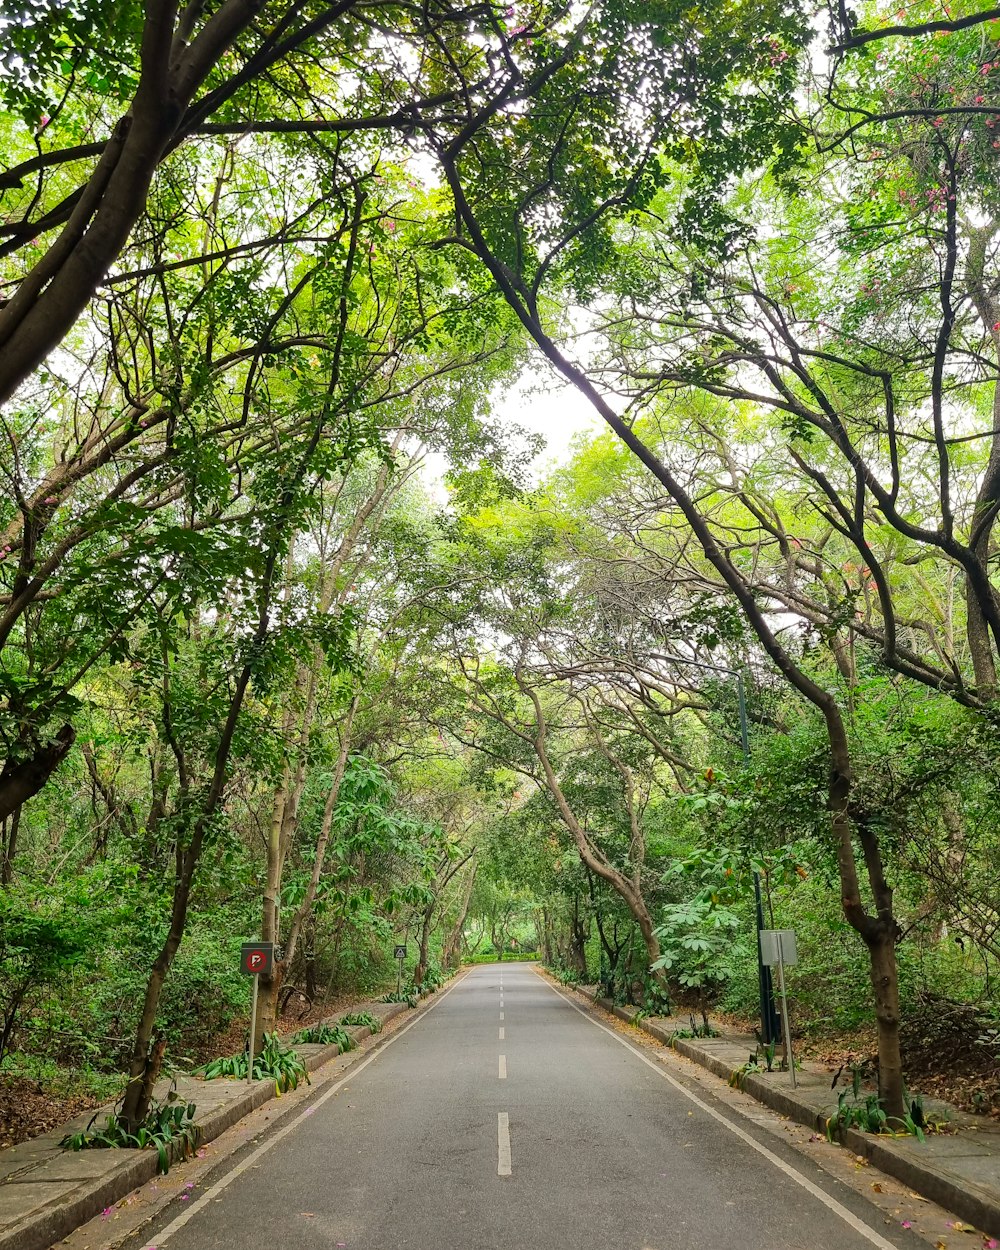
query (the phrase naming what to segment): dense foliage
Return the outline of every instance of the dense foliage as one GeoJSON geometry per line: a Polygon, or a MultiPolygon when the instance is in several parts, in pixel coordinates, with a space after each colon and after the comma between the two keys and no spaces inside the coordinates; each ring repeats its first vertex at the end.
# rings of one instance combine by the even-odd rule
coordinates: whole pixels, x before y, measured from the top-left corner
{"type": "MultiPolygon", "coordinates": [[[[277,1031],[338,1043],[337,1000],[359,994],[413,1002],[465,958],[532,956],[648,1010],[754,1017],[757,1001],[754,876],[769,926],[796,929],[802,959],[789,975],[797,1027],[878,1051],[874,1119],[906,1115],[901,1028],[946,1004],[990,1063],[997,1059],[1000,831],[1000,622],[995,524],[1000,505],[999,28],[972,10],[946,19],[920,0],[901,29],[878,5],[817,15],[791,0],[686,7],[668,2],[288,6],[141,7],[82,2],[15,6],[0,17],[0,424],[0,1074],[83,1073],[96,1098],[120,1075],[124,1097],[106,1142],[147,1132],[156,1082],[178,1064],[237,1072],[250,995],[237,955],[248,936],[277,943],[275,972],[260,983],[260,1071],[288,1084],[299,1075],[277,1031]],[[540,473],[536,440],[510,420],[509,394],[546,369],[607,423],[540,473]]],[[[967,1095],[981,1110],[1000,1105],[996,1074],[967,1095]]]]}

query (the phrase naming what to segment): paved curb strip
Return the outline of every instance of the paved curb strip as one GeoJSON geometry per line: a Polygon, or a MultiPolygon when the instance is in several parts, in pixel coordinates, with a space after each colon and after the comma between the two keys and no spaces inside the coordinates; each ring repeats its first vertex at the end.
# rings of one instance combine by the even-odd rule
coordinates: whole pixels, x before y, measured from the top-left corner
{"type": "MultiPolygon", "coordinates": [[[[0,1152],[0,1250],[45,1250],[156,1176],[157,1154],[152,1150],[112,1150],[73,1152],[58,1150],[57,1143],[68,1132],[84,1128],[96,1112],[89,1111],[61,1127],[0,1152]],[[59,1193],[17,1222],[4,1225],[4,1201],[15,1185],[48,1186],[69,1185],[78,1178],[83,1182],[67,1193],[59,1193]],[[83,1174],[92,1160],[92,1170],[103,1173],[90,1179],[83,1174]],[[104,1170],[99,1165],[109,1159],[115,1160],[104,1170]],[[9,1158],[16,1153],[23,1158],[9,1158]]],[[[245,1083],[224,1079],[197,1083],[206,1090],[232,1090],[234,1095],[196,1119],[202,1131],[201,1144],[208,1144],[254,1110],[277,1097],[273,1081],[261,1081],[248,1090],[245,1083]]],[[[297,1048],[310,1074],[341,1054],[338,1045],[303,1045],[297,1048]]],[[[364,1005],[386,1023],[408,1009],[405,1003],[364,1005]]],[[[367,1026],[355,1026],[345,1029],[356,1043],[372,1035],[367,1026]]],[[[366,1053],[357,1048],[349,1053],[348,1067],[366,1053]]],[[[415,1011],[419,1016],[434,998],[427,994],[415,1011]]],[[[96,1110],[98,1122],[114,1108],[111,1104],[96,1110]]],[[[334,1024],[346,1010],[327,1021],[334,1024]]]]}
{"type": "MultiPolygon", "coordinates": [[[[992,1236],[1000,1236],[1000,1188],[988,1188],[937,1165],[926,1156],[927,1147],[911,1138],[880,1137],[850,1129],[841,1135],[841,1144],[889,1175],[992,1236]]],[[[835,1109],[828,1090],[821,1104],[804,1098],[801,1091],[776,1086],[761,1075],[747,1074],[738,1086],[742,1091],[776,1111],[825,1135],[827,1120],[835,1109]]],[[[583,996],[621,1020],[639,1028],[662,1043],[728,1082],[735,1069],[728,1059],[691,1039],[671,1037],[673,1031],[644,1018],[636,1022],[637,1009],[618,1006],[585,988],[576,987],[583,996]]],[[[981,1132],[980,1143],[988,1136],[994,1139],[995,1150],[970,1145],[968,1156],[991,1159],[992,1175],[1000,1186],[1000,1137],[981,1122],[953,1111],[950,1118],[971,1135],[981,1132]]],[[[743,1039],[729,1039],[730,1046],[743,1039]]]]}

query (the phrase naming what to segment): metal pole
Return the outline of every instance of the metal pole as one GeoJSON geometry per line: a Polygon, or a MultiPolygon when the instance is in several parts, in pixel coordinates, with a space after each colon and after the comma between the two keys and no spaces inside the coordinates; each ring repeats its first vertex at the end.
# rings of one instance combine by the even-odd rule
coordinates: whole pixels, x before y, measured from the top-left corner
{"type": "Polygon", "coordinates": [[[397,960],[397,999],[401,993],[401,982],[402,968],[403,964],[402,960],[397,960]]]}
{"type": "Polygon", "coordinates": [[[782,941],[782,933],[778,932],[776,937],[778,960],[779,986],[782,1008],[782,1017],[786,1049],[786,1054],[790,1070],[793,1088],[797,1086],[797,1082],[795,1070],[787,1008],[787,999],[785,986],[782,941]]]}
{"type": "Polygon", "coordinates": [[[248,1041],[248,1068],[247,1081],[248,1085],[252,1085],[253,1079],[254,1046],[257,1016],[258,998],[258,987],[259,977],[256,973],[253,978],[252,1006],[250,1030],[248,1041]]]}
{"type": "Polygon", "coordinates": [[[773,988],[770,968],[764,963],[760,932],[765,927],[759,873],[753,872],[756,912],[759,998],[761,1021],[761,1035],[766,1046],[779,1040],[781,1025],[774,1005],[773,988]]]}

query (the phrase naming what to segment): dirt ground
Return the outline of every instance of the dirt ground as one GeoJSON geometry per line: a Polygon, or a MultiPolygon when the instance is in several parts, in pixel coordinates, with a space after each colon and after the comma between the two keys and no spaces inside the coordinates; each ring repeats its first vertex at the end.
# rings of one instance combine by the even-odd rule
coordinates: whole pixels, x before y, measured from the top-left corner
{"type": "MultiPolygon", "coordinates": [[[[13,1076],[0,1078],[0,1148],[11,1146],[46,1132],[84,1111],[97,1108],[108,1101],[106,1097],[81,1093],[65,1097],[45,1088],[44,1083],[13,1076]]],[[[278,1026],[279,1032],[284,1039],[312,1023],[347,1011],[358,1001],[356,996],[339,995],[310,1005],[304,998],[290,1001],[278,1026]]],[[[232,1054],[244,1047],[249,1020],[245,1018],[234,1018],[226,1029],[217,1034],[203,1047],[197,1049],[192,1057],[197,1064],[220,1055],[232,1054]]]]}
{"type": "MultiPolygon", "coordinates": [[[[901,1025],[901,1044],[904,1071],[910,1091],[950,1103],[965,1112],[1000,1118],[1000,1026],[973,1005],[956,1003],[942,997],[927,995],[905,1013],[901,1025]]],[[[841,1071],[838,1087],[850,1082],[852,1064],[862,1064],[865,1076],[874,1078],[878,1039],[873,1024],[850,1033],[803,1034],[795,1039],[799,1056],[826,1064],[832,1076],[841,1071]]],[[[755,1022],[723,1016],[725,1026],[752,1033],[755,1022]]]]}

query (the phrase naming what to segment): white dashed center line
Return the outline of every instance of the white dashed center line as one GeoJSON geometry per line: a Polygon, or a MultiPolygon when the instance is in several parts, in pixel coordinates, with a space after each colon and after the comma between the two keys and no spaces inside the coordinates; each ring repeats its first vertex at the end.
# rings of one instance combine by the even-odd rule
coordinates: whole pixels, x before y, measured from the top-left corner
{"type": "Polygon", "coordinates": [[[512,1163],[509,1130],[509,1118],[507,1112],[498,1112],[498,1165],[497,1172],[498,1176],[510,1176],[512,1163]]]}
{"type": "Polygon", "coordinates": [[[506,1056],[500,1054],[499,1059],[499,1079],[503,1080],[507,1078],[506,1056]]]}

